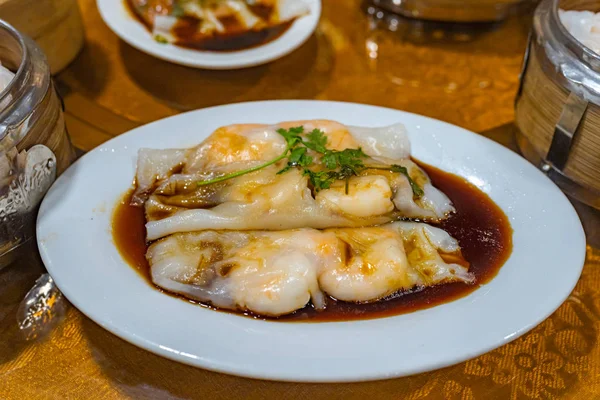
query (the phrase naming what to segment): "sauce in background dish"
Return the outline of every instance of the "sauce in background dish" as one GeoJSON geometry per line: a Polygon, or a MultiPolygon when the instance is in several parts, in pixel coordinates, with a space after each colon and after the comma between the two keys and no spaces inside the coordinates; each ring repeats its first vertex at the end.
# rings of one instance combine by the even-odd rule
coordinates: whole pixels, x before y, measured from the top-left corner
{"type": "MultiPolygon", "coordinates": [[[[471,264],[469,269],[476,277],[476,284],[452,283],[397,293],[373,303],[360,304],[350,303],[328,299],[327,310],[317,311],[310,305],[289,315],[276,318],[264,318],[269,320],[322,322],[370,319],[398,315],[428,308],[464,297],[492,279],[510,256],[512,249],[512,229],[506,215],[487,195],[462,178],[423,163],[417,162],[431,178],[432,184],[446,194],[453,202],[456,212],[444,221],[435,225],[445,230],[459,242],[464,258],[471,264]]],[[[117,206],[113,215],[113,239],[122,257],[143,276],[148,283],[155,287],[150,278],[149,265],[144,256],[147,251],[144,209],[128,205],[133,191],[129,191],[117,206]]],[[[168,293],[189,302],[212,308],[207,305],[191,300],[179,295],[168,293]]],[[[240,313],[232,310],[218,310],[223,312],[240,313]]],[[[262,318],[249,313],[243,313],[251,317],[262,318]]],[[[163,289],[156,289],[166,293],[163,289]]]]}
{"type": "MultiPolygon", "coordinates": [[[[261,29],[248,29],[235,18],[224,18],[220,20],[227,32],[201,38],[197,37],[198,27],[201,21],[197,17],[181,17],[170,33],[178,39],[173,44],[178,46],[202,51],[229,52],[249,49],[261,46],[279,38],[290,28],[294,20],[285,22],[269,27],[261,29]]],[[[132,18],[136,19],[152,33],[152,26],[136,12],[131,0],[124,0],[125,6],[132,18]]],[[[274,11],[274,7],[254,5],[249,7],[254,14],[262,18],[268,18],[274,11]]]]}
{"type": "Polygon", "coordinates": [[[245,50],[261,46],[277,39],[283,35],[291,26],[293,21],[284,23],[271,27],[259,30],[237,31],[216,35],[210,38],[199,39],[195,39],[193,34],[187,35],[184,33],[190,31],[186,25],[191,22],[182,20],[174,27],[173,32],[178,39],[175,44],[179,46],[204,51],[229,52],[234,51],[245,50]]]}

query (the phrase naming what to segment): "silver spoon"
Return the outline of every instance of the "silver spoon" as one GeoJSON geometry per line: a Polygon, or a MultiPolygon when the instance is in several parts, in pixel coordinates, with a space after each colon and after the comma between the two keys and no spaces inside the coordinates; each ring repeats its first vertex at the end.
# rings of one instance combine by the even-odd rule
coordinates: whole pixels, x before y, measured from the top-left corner
{"type": "Polygon", "coordinates": [[[32,288],[28,291],[21,303],[17,312],[17,322],[20,329],[26,340],[31,340],[40,338],[46,335],[64,318],[66,311],[66,302],[62,294],[58,289],[50,275],[46,273],[38,278],[32,288]]]}

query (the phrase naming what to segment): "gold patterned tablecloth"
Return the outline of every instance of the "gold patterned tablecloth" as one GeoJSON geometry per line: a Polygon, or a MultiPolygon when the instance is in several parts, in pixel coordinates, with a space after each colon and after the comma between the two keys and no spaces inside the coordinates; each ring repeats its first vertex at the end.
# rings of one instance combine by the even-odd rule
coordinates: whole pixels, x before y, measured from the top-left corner
{"type": "MultiPolygon", "coordinates": [[[[67,122],[74,144],[85,151],[136,126],[190,109],[240,101],[266,99],[330,99],[374,104],[415,112],[453,123],[488,136],[513,149],[513,102],[530,20],[527,11],[501,25],[460,28],[397,20],[372,9],[370,17],[360,0],[324,0],[323,16],[316,33],[296,52],[271,64],[242,71],[201,71],[178,66],[149,57],[119,40],[102,21],[93,0],[79,0],[86,27],[86,45],[80,57],[56,79],[65,99],[67,122]]],[[[597,337],[600,324],[600,247],[598,214],[576,203],[586,227],[588,242],[586,266],[575,291],[556,313],[525,336],[508,345],[473,360],[438,371],[401,379],[355,384],[299,384],[258,381],[224,375],[181,365],[141,350],[108,333],[66,302],[65,316],[54,320],[47,335],[30,340],[18,329],[16,314],[22,298],[43,270],[32,248],[29,257],[0,272],[0,399],[224,398],[347,399],[382,398],[405,399],[600,399],[600,344],[597,337]]]]}

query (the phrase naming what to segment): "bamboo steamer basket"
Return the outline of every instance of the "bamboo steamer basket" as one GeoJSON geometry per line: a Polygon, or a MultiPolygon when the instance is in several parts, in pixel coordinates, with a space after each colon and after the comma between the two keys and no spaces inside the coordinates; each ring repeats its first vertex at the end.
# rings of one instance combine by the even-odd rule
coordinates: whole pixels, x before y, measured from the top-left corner
{"type": "Polygon", "coordinates": [[[574,38],[561,23],[558,14],[558,9],[600,11],[600,2],[596,0],[544,0],[535,12],[533,29],[521,76],[521,85],[515,101],[515,122],[518,129],[517,142],[523,155],[539,167],[568,194],[593,207],[600,209],[600,56],[574,38]]]}
{"type": "Polygon", "coordinates": [[[74,159],[75,154],[65,126],[62,103],[53,85],[48,64],[44,54],[35,42],[0,20],[0,62],[15,74],[6,88],[0,92],[0,269],[17,259],[26,243],[34,237],[37,208],[44,195],[58,174],[64,171],[74,159]]]}
{"type": "Polygon", "coordinates": [[[428,20],[465,23],[478,22],[493,22],[505,19],[516,5],[524,1],[522,0],[371,0],[373,4],[389,11],[408,17],[428,20]]]}
{"type": "Polygon", "coordinates": [[[0,18],[13,26],[22,33],[35,40],[45,53],[52,73],[57,73],[66,67],[78,54],[84,44],[84,34],[81,16],[76,0],[0,0],[0,18]]]}

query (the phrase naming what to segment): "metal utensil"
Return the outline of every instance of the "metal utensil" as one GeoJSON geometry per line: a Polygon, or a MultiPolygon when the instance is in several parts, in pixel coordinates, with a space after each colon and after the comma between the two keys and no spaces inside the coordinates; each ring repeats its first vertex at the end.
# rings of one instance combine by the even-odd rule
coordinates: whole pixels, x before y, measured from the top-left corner
{"type": "Polygon", "coordinates": [[[17,314],[17,321],[19,328],[26,340],[39,339],[47,334],[64,318],[66,309],[66,303],[61,293],[56,286],[51,276],[47,272],[37,279],[34,285],[25,296],[19,307],[17,314]]]}

